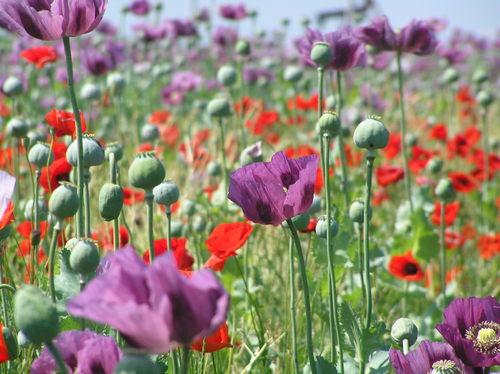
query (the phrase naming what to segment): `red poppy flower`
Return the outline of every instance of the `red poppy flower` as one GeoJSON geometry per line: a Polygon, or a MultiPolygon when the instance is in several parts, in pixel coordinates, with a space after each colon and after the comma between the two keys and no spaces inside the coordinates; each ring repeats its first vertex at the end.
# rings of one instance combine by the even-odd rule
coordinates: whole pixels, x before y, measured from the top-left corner
{"type": "MultiPolygon", "coordinates": [[[[192,271],[192,266],[194,262],[194,258],[189,254],[186,247],[187,239],[182,237],[177,238],[172,238],[172,249],[176,262],[178,269],[184,271],[192,271]]],[[[167,252],[168,243],[166,238],[154,240],[154,253],[156,257],[167,252]]],[[[146,263],[150,263],[149,250],[143,254],[143,259],[146,263]]]]}
{"type": "Polygon", "coordinates": [[[264,131],[270,128],[279,121],[279,115],[277,111],[263,111],[254,118],[246,121],[246,126],[250,131],[254,135],[260,135],[264,133],[264,131]]]}
{"type": "Polygon", "coordinates": [[[21,52],[21,56],[27,61],[32,64],[36,66],[37,69],[42,69],[46,64],[57,61],[58,57],[57,53],[54,47],[50,46],[36,46],[38,47],[33,47],[25,50],[21,52]]]}
{"type": "Polygon", "coordinates": [[[143,202],[145,198],[145,192],[142,190],[138,190],[128,187],[123,187],[124,205],[129,206],[133,205],[137,203],[143,202]]]}
{"type": "Polygon", "coordinates": [[[392,159],[396,157],[399,153],[401,149],[401,134],[397,132],[392,133],[392,131],[389,136],[389,138],[387,146],[382,150],[384,154],[384,156],[388,159],[392,159]]]}
{"type": "Polygon", "coordinates": [[[69,175],[73,167],[67,162],[66,158],[61,158],[54,161],[48,168],[46,167],[42,168],[40,178],[40,184],[44,189],[45,191],[50,192],[57,188],[60,181],[69,181],[69,175]]]}
{"type": "Polygon", "coordinates": [[[345,153],[348,167],[356,167],[360,164],[363,159],[363,154],[360,152],[353,149],[349,144],[345,144],[345,153]]]}
{"type": "Polygon", "coordinates": [[[252,113],[253,112],[258,112],[263,110],[264,106],[263,100],[257,100],[247,96],[244,96],[243,99],[238,102],[236,102],[234,106],[237,113],[247,115],[252,113]]]}
{"type": "Polygon", "coordinates": [[[464,244],[465,240],[462,234],[458,232],[449,231],[445,231],[445,245],[447,249],[455,249],[459,248],[464,244]]]}
{"type": "Polygon", "coordinates": [[[397,278],[407,281],[411,281],[416,282],[421,281],[424,277],[424,273],[421,267],[417,261],[410,252],[403,255],[392,256],[388,265],[388,269],[391,274],[397,278]]]}
{"type": "Polygon", "coordinates": [[[153,112],[150,116],[148,120],[149,124],[153,124],[158,125],[167,123],[171,117],[171,113],[165,110],[160,110],[153,112]]]}
{"type": "Polygon", "coordinates": [[[206,262],[203,267],[206,268],[213,270],[215,272],[219,272],[223,270],[227,258],[220,258],[214,255],[212,255],[206,262]]]}
{"type": "Polygon", "coordinates": [[[373,192],[372,202],[374,206],[379,206],[381,205],[383,201],[389,200],[390,198],[385,189],[381,188],[382,189],[378,189],[373,192]]]}
{"type": "Polygon", "coordinates": [[[475,100],[471,92],[469,87],[465,85],[462,85],[458,90],[456,96],[456,100],[461,103],[470,104],[474,104],[475,100]]]}
{"type": "Polygon", "coordinates": [[[473,177],[467,174],[460,172],[452,172],[447,175],[451,181],[454,188],[457,192],[461,192],[466,193],[470,192],[476,189],[477,185],[473,177]]]}
{"type": "MultiPolygon", "coordinates": [[[[53,109],[47,113],[45,117],[45,121],[55,130],[55,136],[58,137],[68,135],[72,136],[75,134],[76,130],[75,118],[73,113],[62,110],[53,109]]],[[[84,117],[83,112],[80,112],[80,116],[82,124],[82,131],[85,132],[86,130],[86,126],[84,117]]]]}
{"type": "Polygon", "coordinates": [[[309,220],[308,224],[306,228],[302,230],[299,231],[302,233],[309,233],[314,232],[318,221],[317,219],[311,217],[309,220]]]}
{"type": "Polygon", "coordinates": [[[176,125],[162,125],[160,126],[159,127],[160,135],[160,139],[167,145],[171,147],[174,147],[177,143],[180,137],[180,131],[176,125]]]}
{"type": "Polygon", "coordinates": [[[237,255],[236,251],[244,245],[253,231],[253,226],[246,222],[236,222],[232,223],[223,223],[218,225],[211,233],[205,243],[209,252],[220,258],[225,258],[237,255]]]}
{"type": "Polygon", "coordinates": [[[10,147],[9,147],[2,149],[0,147],[0,168],[12,170],[13,168],[13,149],[10,147]]]}
{"type": "MultiPolygon", "coordinates": [[[[460,210],[460,201],[455,201],[445,205],[445,215],[444,220],[445,226],[449,226],[453,224],[457,217],[460,210]]],[[[434,210],[431,216],[431,220],[434,225],[438,226],[440,225],[441,203],[437,200],[434,205],[434,210]]]]}
{"type": "Polygon", "coordinates": [[[439,123],[434,125],[431,129],[429,133],[429,138],[431,139],[440,141],[445,142],[447,139],[447,129],[446,125],[442,123],[439,123]]]}
{"type": "Polygon", "coordinates": [[[313,94],[309,99],[305,98],[302,96],[298,95],[294,98],[290,98],[288,101],[287,105],[289,110],[293,110],[295,109],[305,111],[311,110],[313,111],[317,110],[318,106],[318,96],[317,94],[313,94]]]}
{"type": "Polygon", "coordinates": [[[448,158],[453,158],[457,156],[464,158],[467,156],[470,151],[470,145],[466,137],[462,134],[458,134],[449,141],[448,140],[447,146],[448,158]]]}
{"type": "Polygon", "coordinates": [[[10,360],[9,350],[3,334],[3,326],[0,322],[0,363],[3,363],[10,360]]]}
{"type": "Polygon", "coordinates": [[[66,153],[68,146],[63,142],[54,141],[52,144],[52,150],[54,155],[54,159],[56,160],[61,158],[65,158],[66,157],[66,153]]]}
{"type": "Polygon", "coordinates": [[[213,334],[205,338],[201,338],[194,341],[191,345],[191,349],[201,352],[210,353],[218,351],[222,349],[232,347],[228,331],[228,327],[225,321],[213,334]]]}
{"type": "MultiPolygon", "coordinates": [[[[99,247],[106,251],[110,251],[114,250],[113,228],[106,225],[101,225],[97,231],[92,232],[91,236],[93,240],[97,241],[99,243],[99,247]]],[[[124,247],[129,241],[129,235],[127,230],[125,226],[121,225],[119,227],[119,248],[124,247]]]]}
{"type": "Polygon", "coordinates": [[[5,210],[0,218],[0,230],[4,229],[7,226],[12,222],[14,221],[14,206],[12,202],[13,201],[10,201],[7,206],[6,210],[5,210]]]}
{"type": "Polygon", "coordinates": [[[396,166],[384,165],[386,166],[381,166],[376,169],[375,173],[378,185],[384,187],[396,183],[404,178],[404,169],[396,166]]]}
{"type": "Polygon", "coordinates": [[[289,158],[296,158],[303,157],[311,155],[315,155],[319,156],[319,152],[313,147],[309,145],[300,145],[296,147],[288,147],[284,149],[284,151],[285,155],[289,158]]]}
{"type": "Polygon", "coordinates": [[[3,102],[1,95],[0,98],[0,117],[6,117],[10,116],[11,112],[11,111],[7,104],[3,102]]]}
{"type": "Polygon", "coordinates": [[[479,238],[478,244],[478,248],[481,258],[488,260],[500,254],[500,233],[497,233],[489,235],[484,235],[479,238]]]}
{"type": "Polygon", "coordinates": [[[421,170],[425,168],[428,162],[432,157],[436,153],[425,149],[417,145],[412,147],[412,155],[409,161],[409,169],[415,174],[420,174],[421,170]]]}
{"type": "MultiPolygon", "coordinates": [[[[31,235],[33,229],[32,222],[28,220],[26,220],[18,225],[16,231],[18,232],[21,237],[30,239],[31,235]]],[[[39,223],[39,227],[41,238],[44,238],[47,232],[48,225],[47,221],[43,221],[39,223]]]]}

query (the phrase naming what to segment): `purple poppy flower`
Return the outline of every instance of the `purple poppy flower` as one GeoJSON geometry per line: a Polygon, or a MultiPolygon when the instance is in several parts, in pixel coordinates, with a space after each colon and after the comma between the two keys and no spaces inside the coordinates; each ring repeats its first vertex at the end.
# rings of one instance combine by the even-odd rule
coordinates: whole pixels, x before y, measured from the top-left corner
{"type": "Polygon", "coordinates": [[[130,245],[108,256],[109,268],[91,281],[83,291],[68,303],[68,311],[73,315],[111,326],[119,331],[131,346],[152,353],[164,353],[179,345],[188,345],[195,339],[210,335],[225,321],[229,306],[229,296],[215,276],[210,270],[201,270],[188,277],[178,271],[173,256],[168,253],[155,259],[149,267],[141,260],[130,245]]]}
{"type": "Polygon", "coordinates": [[[200,8],[194,18],[199,22],[208,22],[210,19],[210,13],[208,9],[209,8],[200,8]]]}
{"type": "Polygon", "coordinates": [[[356,29],[355,34],[360,40],[366,44],[370,45],[381,51],[396,51],[398,46],[396,34],[390,25],[386,16],[381,16],[372,20],[371,24],[356,29]]]}
{"type": "Polygon", "coordinates": [[[0,26],[12,32],[22,35],[29,35],[37,39],[46,40],[56,40],[65,37],[73,37],[85,34],[94,30],[100,22],[104,14],[108,0],[81,0],[77,1],[63,0],[0,0],[0,26]]]}
{"type": "Polygon", "coordinates": [[[229,4],[224,4],[226,5],[221,5],[219,9],[219,13],[222,18],[233,20],[239,20],[244,18],[248,15],[246,8],[244,4],[235,4],[237,5],[229,4]]]}
{"type": "Polygon", "coordinates": [[[203,77],[196,73],[189,71],[179,71],[174,74],[172,78],[171,85],[176,89],[184,92],[193,91],[197,89],[202,86],[203,82],[203,77]]]}
{"type": "Polygon", "coordinates": [[[366,61],[366,55],[364,46],[359,40],[354,37],[350,28],[346,27],[334,32],[331,32],[324,35],[318,30],[310,29],[306,29],[306,35],[298,40],[296,44],[301,59],[304,64],[310,66],[316,66],[310,57],[311,50],[315,42],[323,41],[329,44],[332,52],[332,60],[327,67],[340,71],[344,71],[359,66],[363,66],[366,61]]]}
{"type": "Polygon", "coordinates": [[[179,19],[173,19],[166,22],[166,26],[168,33],[174,37],[186,37],[197,36],[198,34],[197,30],[194,24],[191,20],[187,19],[183,20],[179,19]]]}
{"type": "Polygon", "coordinates": [[[134,25],[133,29],[138,32],[141,36],[141,38],[145,43],[149,43],[157,41],[163,39],[167,36],[167,28],[163,25],[157,26],[153,26],[145,24],[134,25]]]}
{"type": "MultiPolygon", "coordinates": [[[[86,330],[84,331],[67,331],[60,334],[56,337],[54,343],[60,352],[69,372],[77,372],[81,374],[89,374],[98,373],[111,374],[122,355],[122,353],[114,340],[110,337],[99,335],[91,331],[86,330]]],[[[33,374],[51,374],[56,372],[57,368],[56,363],[48,349],[44,348],[38,358],[33,362],[30,373],[33,374]]]]}
{"type": "Polygon", "coordinates": [[[148,14],[151,10],[151,6],[149,1],[147,0],[133,0],[129,6],[128,5],[127,10],[134,14],[138,16],[144,16],[148,14]]]}
{"type": "Polygon", "coordinates": [[[284,221],[307,211],[312,203],[317,170],[318,157],[315,155],[292,159],[287,158],[283,152],[278,152],[272,157],[271,162],[259,162],[242,167],[231,174],[228,198],[242,208],[246,218],[256,223],[278,225],[284,221]]]}
{"type": "Polygon", "coordinates": [[[444,369],[457,369],[454,371],[464,374],[473,374],[473,370],[462,362],[455,354],[452,347],[446,343],[438,343],[426,341],[422,341],[418,347],[414,350],[405,355],[398,350],[390,349],[389,354],[390,360],[392,365],[395,370],[396,374],[424,374],[434,372],[433,370],[444,369]]]}
{"type": "Polygon", "coordinates": [[[115,25],[109,21],[103,20],[96,29],[96,31],[102,34],[109,36],[114,36],[116,35],[118,31],[115,25]]]}
{"type": "Polygon", "coordinates": [[[360,94],[362,99],[365,104],[371,107],[378,113],[383,113],[387,105],[380,93],[375,90],[369,83],[363,83],[360,89],[360,94]]]}
{"type": "Polygon", "coordinates": [[[496,365],[500,365],[500,305],[494,297],[486,297],[482,298],[470,297],[471,298],[458,299],[454,300],[444,311],[444,322],[435,326],[444,338],[453,348],[458,356],[467,364],[476,367],[490,367],[496,365]]]}
{"type": "Polygon", "coordinates": [[[95,76],[100,76],[105,74],[113,68],[111,61],[111,59],[103,54],[96,50],[92,50],[86,49],[82,57],[82,61],[84,66],[89,73],[95,76]]]}
{"type": "Polygon", "coordinates": [[[243,77],[245,81],[251,85],[259,82],[266,83],[273,81],[275,77],[273,71],[265,68],[261,68],[245,67],[243,73],[243,77]]]}
{"type": "Polygon", "coordinates": [[[212,39],[214,43],[223,48],[236,44],[238,37],[238,32],[234,28],[228,27],[218,26],[212,35],[212,39]]]}
{"type": "Polygon", "coordinates": [[[453,65],[455,65],[460,63],[464,61],[467,57],[467,53],[457,48],[451,47],[441,46],[437,48],[437,54],[441,57],[447,60],[448,64],[453,65]]]}
{"type": "Polygon", "coordinates": [[[8,207],[15,189],[16,178],[12,176],[8,173],[6,171],[0,170],[0,221],[8,207]]]}

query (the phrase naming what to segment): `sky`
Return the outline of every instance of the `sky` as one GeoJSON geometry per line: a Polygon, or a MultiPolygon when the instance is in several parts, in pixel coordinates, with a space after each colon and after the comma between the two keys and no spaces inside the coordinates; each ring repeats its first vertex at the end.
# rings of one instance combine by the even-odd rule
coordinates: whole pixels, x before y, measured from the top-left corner
{"type": "MultiPolygon", "coordinates": [[[[403,26],[413,18],[446,18],[449,23],[448,29],[460,27],[468,31],[472,31],[480,35],[490,37],[495,35],[500,29],[500,22],[497,18],[500,14],[500,0],[419,0],[415,1],[405,0],[376,0],[377,7],[374,14],[386,14],[395,28],[403,26]]],[[[287,16],[291,21],[291,31],[293,35],[300,32],[300,20],[305,16],[313,18],[319,11],[339,7],[350,3],[360,3],[362,0],[245,0],[248,9],[255,9],[259,12],[258,28],[266,30],[279,28],[279,21],[287,16]]],[[[193,7],[207,7],[215,10],[219,4],[237,3],[241,1],[227,0],[162,0],[164,5],[164,15],[169,18],[183,18],[189,16],[193,7]]],[[[120,20],[120,10],[132,0],[109,0],[109,6],[106,17],[116,22],[120,20]]],[[[330,28],[335,28],[332,24],[330,28]]],[[[154,2],[159,0],[150,0],[154,2]]]]}

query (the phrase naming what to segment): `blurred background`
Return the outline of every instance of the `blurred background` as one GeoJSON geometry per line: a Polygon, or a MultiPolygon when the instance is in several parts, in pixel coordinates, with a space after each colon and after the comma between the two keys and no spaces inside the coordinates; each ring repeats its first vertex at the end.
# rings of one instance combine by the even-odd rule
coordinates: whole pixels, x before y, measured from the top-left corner
{"type": "MultiPolygon", "coordinates": [[[[311,25],[317,24],[318,16],[323,13],[331,13],[368,5],[367,17],[370,18],[375,15],[386,14],[395,28],[403,26],[413,18],[425,19],[432,18],[447,19],[448,25],[445,34],[452,32],[457,28],[473,32],[480,36],[492,37],[500,31],[500,0],[420,0],[414,1],[400,0],[266,0],[247,0],[243,2],[249,9],[258,11],[258,17],[254,25],[249,20],[239,26],[243,34],[253,29],[269,31],[279,29],[281,25],[281,20],[287,17],[290,21],[289,31],[291,35],[300,35],[302,30],[301,21],[306,17],[311,20],[311,25]]],[[[231,0],[151,0],[152,3],[162,2],[164,16],[168,18],[185,18],[191,16],[196,9],[205,8],[216,10],[219,5],[230,3],[236,4],[242,2],[231,0]]],[[[122,9],[130,4],[131,0],[110,0],[107,18],[115,22],[123,22],[122,9]]],[[[325,31],[331,31],[339,24],[335,19],[329,18],[324,21],[323,26],[325,31]]],[[[128,25],[136,23],[141,20],[136,17],[129,16],[124,20],[128,25]]]]}

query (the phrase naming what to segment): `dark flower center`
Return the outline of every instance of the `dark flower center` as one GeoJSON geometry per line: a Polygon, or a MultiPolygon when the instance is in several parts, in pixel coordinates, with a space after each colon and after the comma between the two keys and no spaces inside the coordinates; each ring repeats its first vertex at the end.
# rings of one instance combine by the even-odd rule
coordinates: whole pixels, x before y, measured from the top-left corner
{"type": "Polygon", "coordinates": [[[413,275],[417,274],[418,270],[418,267],[413,263],[406,263],[404,267],[404,271],[406,275],[413,275]]]}
{"type": "Polygon", "coordinates": [[[475,349],[480,352],[484,354],[491,355],[495,355],[500,353],[500,324],[492,321],[483,321],[468,329],[465,334],[465,338],[473,342],[475,349]]]}
{"type": "Polygon", "coordinates": [[[261,220],[265,223],[272,223],[271,207],[267,204],[261,201],[256,201],[256,206],[257,212],[261,220]]]}
{"type": "Polygon", "coordinates": [[[102,366],[101,363],[94,363],[91,368],[92,374],[106,374],[106,372],[102,366]]]}

